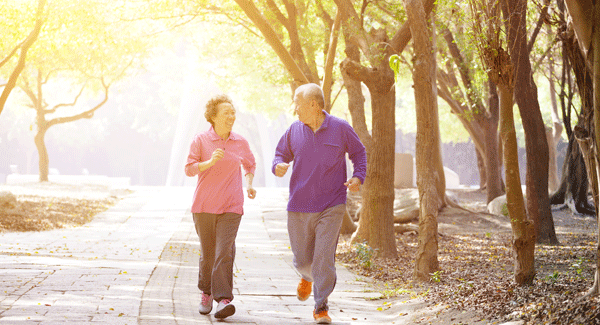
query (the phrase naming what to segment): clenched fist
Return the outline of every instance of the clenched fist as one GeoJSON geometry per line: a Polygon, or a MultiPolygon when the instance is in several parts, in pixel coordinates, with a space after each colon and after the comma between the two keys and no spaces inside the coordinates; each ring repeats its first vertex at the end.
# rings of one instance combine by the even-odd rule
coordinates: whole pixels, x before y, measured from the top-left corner
{"type": "Polygon", "coordinates": [[[278,177],[283,177],[286,173],[291,164],[288,163],[280,163],[276,165],[275,171],[275,175],[278,177]]]}
{"type": "Polygon", "coordinates": [[[212,154],[211,158],[212,164],[216,163],[224,157],[224,150],[219,148],[217,148],[212,154]]]}

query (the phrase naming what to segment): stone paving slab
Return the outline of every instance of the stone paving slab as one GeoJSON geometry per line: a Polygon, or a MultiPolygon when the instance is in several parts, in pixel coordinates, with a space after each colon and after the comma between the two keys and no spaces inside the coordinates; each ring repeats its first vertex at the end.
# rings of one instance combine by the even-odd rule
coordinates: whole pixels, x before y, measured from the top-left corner
{"type": "Polygon", "coordinates": [[[78,324],[91,323],[114,324],[137,324],[141,296],[150,275],[158,262],[158,258],[186,211],[184,207],[191,198],[188,188],[133,188],[134,192],[103,213],[96,216],[94,220],[82,227],[41,232],[15,233],[0,233],[0,324],[78,324]]]}

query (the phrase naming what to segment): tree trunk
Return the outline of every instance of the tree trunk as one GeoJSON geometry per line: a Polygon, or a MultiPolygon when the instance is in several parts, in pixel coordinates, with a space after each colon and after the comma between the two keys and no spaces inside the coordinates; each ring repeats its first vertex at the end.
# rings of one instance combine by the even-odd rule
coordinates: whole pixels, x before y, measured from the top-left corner
{"type": "MultiPolygon", "coordinates": [[[[555,86],[555,76],[554,61],[550,59],[548,64],[549,74],[549,88],[552,110],[552,120],[553,124],[552,131],[552,141],[548,141],[550,150],[549,171],[549,191],[554,192],[558,189],[560,182],[558,175],[557,156],[558,155],[557,146],[561,138],[563,127],[558,114],[558,109],[555,86]]],[[[549,37],[553,35],[551,27],[548,27],[549,37]]]]}
{"type": "Polygon", "coordinates": [[[372,138],[368,146],[367,157],[368,162],[366,179],[362,189],[363,194],[361,215],[358,228],[351,241],[367,242],[370,246],[378,251],[379,256],[386,258],[395,258],[397,254],[393,224],[393,204],[394,198],[393,175],[394,164],[389,163],[394,161],[395,129],[395,101],[394,76],[386,61],[374,69],[368,69],[347,58],[341,65],[342,71],[353,79],[362,80],[370,90],[373,116],[372,138]]]}
{"type": "Polygon", "coordinates": [[[349,83],[349,100],[354,100],[354,106],[348,105],[351,111],[353,126],[367,149],[367,174],[362,189],[362,205],[358,228],[352,238],[352,242],[365,242],[378,252],[379,256],[385,258],[397,258],[396,242],[393,226],[393,204],[395,194],[393,180],[394,166],[393,162],[395,158],[394,152],[395,142],[395,99],[394,74],[388,63],[388,59],[391,54],[388,46],[389,42],[385,31],[379,31],[376,36],[370,39],[372,46],[365,52],[367,56],[376,52],[374,56],[369,58],[373,68],[366,68],[360,64],[360,54],[358,50],[360,43],[366,40],[357,40],[354,31],[361,26],[356,25],[356,14],[353,10],[351,3],[344,1],[336,2],[338,9],[345,13],[343,26],[346,43],[346,53],[348,57],[341,63],[340,67],[345,81],[352,79],[359,83],[349,83]],[[369,89],[371,95],[372,121],[372,135],[369,135],[364,116],[364,99],[360,90],[360,82],[364,83],[369,89]]]}
{"type": "MultiPolygon", "coordinates": [[[[595,199],[596,212],[598,212],[599,207],[598,196],[598,183],[599,175],[598,164],[600,160],[598,149],[600,146],[600,31],[597,29],[600,22],[600,1],[596,0],[594,8],[593,18],[589,25],[597,27],[592,28],[592,57],[593,85],[594,128],[596,137],[595,138],[595,148],[597,148],[595,155],[596,168],[595,199]]],[[[596,246],[596,252],[597,258],[596,262],[595,279],[594,283],[587,295],[597,295],[600,290],[600,222],[597,222],[597,230],[598,240],[596,246]]]]}
{"type": "Polygon", "coordinates": [[[501,159],[499,149],[498,151],[500,145],[498,137],[499,109],[499,100],[495,83],[490,80],[489,83],[489,98],[488,109],[491,115],[486,119],[487,125],[484,129],[484,139],[486,147],[486,159],[487,163],[486,168],[487,182],[486,180],[487,192],[486,190],[488,204],[494,199],[504,194],[504,189],[501,171],[501,159]]]}
{"type": "MultiPolygon", "coordinates": [[[[363,228],[367,224],[368,234],[366,239],[371,247],[378,250],[382,258],[396,258],[397,252],[393,224],[393,203],[395,195],[393,182],[394,164],[390,163],[394,161],[395,129],[395,94],[394,87],[389,87],[393,84],[393,75],[389,69],[388,75],[381,78],[392,78],[382,85],[381,89],[374,89],[370,87],[373,116],[373,142],[368,159],[370,163],[367,168],[367,175],[365,183],[365,191],[363,195],[363,206],[359,226],[363,228]],[[365,216],[371,220],[367,223],[362,221],[365,216]]],[[[362,236],[357,230],[357,236],[362,236]]]]}
{"type": "Polygon", "coordinates": [[[559,182],[557,172],[557,143],[554,136],[554,129],[546,126],[546,138],[548,143],[549,153],[549,181],[548,183],[549,191],[554,192],[558,187],[559,182]]]}
{"type": "MultiPolygon", "coordinates": [[[[551,204],[566,204],[575,213],[594,215],[595,210],[588,200],[589,182],[580,148],[577,144],[570,126],[570,96],[569,104],[565,105],[564,90],[561,97],[561,104],[563,108],[563,121],[569,140],[566,157],[562,169],[562,177],[558,189],[550,198],[551,204]]],[[[593,105],[592,77],[584,56],[574,37],[565,32],[568,26],[564,25],[560,29],[565,36],[562,40],[563,62],[563,84],[570,81],[570,77],[566,80],[565,74],[570,73],[571,68],[574,74],[581,101],[581,109],[576,126],[586,129],[592,138],[596,137],[592,131],[593,105]]],[[[563,2],[559,2],[559,9],[564,10],[564,7],[560,6],[563,2]]]]}
{"type": "Polygon", "coordinates": [[[509,214],[513,236],[512,240],[514,259],[514,270],[515,282],[519,285],[524,285],[531,284],[535,276],[534,258],[535,244],[535,232],[532,221],[527,219],[520,181],[516,135],[514,124],[512,106],[513,89],[503,84],[498,84],[498,90],[500,97],[500,131],[503,147],[504,164],[506,171],[506,183],[507,207],[509,214]]]}
{"type": "Polygon", "coordinates": [[[563,166],[563,172],[560,184],[556,192],[549,198],[552,205],[566,204],[572,212],[590,215],[595,215],[594,207],[589,204],[588,197],[589,181],[580,147],[576,143],[573,133],[571,133],[563,166]]]}
{"type": "Polygon", "coordinates": [[[43,127],[39,127],[35,137],[35,144],[37,148],[39,159],[39,165],[38,163],[39,171],[39,182],[48,182],[49,166],[49,159],[47,150],[45,144],[45,134],[47,129],[43,127]]]}
{"type": "Polygon", "coordinates": [[[438,244],[438,227],[437,220],[438,212],[445,202],[445,181],[441,153],[437,99],[435,50],[433,40],[434,36],[432,22],[428,20],[422,3],[417,0],[406,0],[404,1],[413,40],[414,52],[414,67],[413,76],[417,122],[416,155],[417,184],[419,192],[419,231],[414,276],[418,280],[425,281],[429,280],[431,274],[439,270],[439,263],[437,258],[438,244]]]}
{"type": "MultiPolygon", "coordinates": [[[[348,97],[348,107],[352,120],[352,125],[360,139],[366,148],[367,154],[370,152],[372,139],[367,127],[365,116],[365,98],[362,92],[362,86],[361,81],[352,78],[342,66],[340,65],[341,74],[343,79],[344,85],[347,91],[348,97]]],[[[345,50],[346,57],[354,62],[360,62],[360,51],[358,47],[350,41],[350,36],[348,32],[348,28],[343,28],[346,47],[345,50]]]]}
{"type": "Polygon", "coordinates": [[[526,38],[526,18],[527,0],[506,0],[504,8],[509,27],[508,40],[511,59],[515,70],[514,96],[518,105],[525,134],[527,164],[526,165],[526,176],[527,210],[529,217],[533,222],[536,233],[538,243],[558,244],[551,212],[548,191],[548,163],[549,159],[548,144],[546,140],[544,123],[542,118],[537,97],[537,88],[532,77],[526,38]]]}
{"type": "Polygon", "coordinates": [[[481,152],[475,148],[475,152],[477,160],[477,164],[479,175],[479,186],[480,190],[483,190],[487,188],[487,173],[486,175],[487,166],[485,163],[484,159],[481,152]]]}

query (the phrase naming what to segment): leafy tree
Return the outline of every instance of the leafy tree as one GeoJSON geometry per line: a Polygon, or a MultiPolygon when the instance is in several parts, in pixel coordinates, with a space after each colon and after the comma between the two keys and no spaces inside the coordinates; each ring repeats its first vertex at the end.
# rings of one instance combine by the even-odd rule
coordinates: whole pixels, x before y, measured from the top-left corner
{"type": "Polygon", "coordinates": [[[443,167],[441,159],[439,124],[437,99],[436,60],[432,19],[426,15],[422,2],[418,0],[404,0],[413,41],[414,55],[414,69],[413,74],[416,109],[417,113],[417,145],[416,152],[417,184],[419,191],[420,202],[419,217],[419,242],[415,265],[415,277],[422,281],[427,281],[433,273],[439,271],[439,264],[437,258],[438,245],[437,240],[437,215],[441,205],[440,198],[444,198],[445,186],[444,172],[439,173],[443,167]]]}
{"type": "Polygon", "coordinates": [[[533,224],[527,217],[520,182],[516,134],[514,126],[513,109],[513,96],[515,84],[515,77],[513,63],[508,52],[502,47],[508,42],[501,38],[501,23],[499,10],[498,6],[489,6],[485,3],[471,0],[470,4],[473,18],[472,30],[473,29],[480,55],[484,63],[489,70],[489,77],[496,84],[499,96],[500,116],[500,132],[503,148],[503,158],[506,170],[507,207],[509,214],[513,236],[514,268],[515,282],[520,285],[532,284],[535,274],[534,260],[535,238],[533,224]]]}
{"type": "MultiPolygon", "coordinates": [[[[507,21],[508,35],[508,47],[514,68],[515,78],[514,96],[519,109],[525,135],[526,145],[526,180],[527,212],[535,227],[537,243],[558,244],[553,222],[548,194],[548,167],[549,155],[548,144],[546,140],[546,133],[537,96],[537,87],[531,75],[531,66],[529,56],[529,49],[526,30],[527,0],[508,0],[500,2],[504,17],[507,21]]],[[[533,35],[529,43],[534,40],[533,35]]]]}
{"type": "MultiPolygon", "coordinates": [[[[397,254],[392,224],[394,192],[393,183],[393,167],[389,162],[394,161],[395,123],[395,103],[394,74],[388,65],[389,57],[393,54],[401,53],[411,38],[411,31],[407,22],[397,30],[392,38],[388,38],[386,29],[367,30],[368,23],[382,20],[376,14],[366,15],[367,3],[360,9],[355,8],[350,0],[335,0],[336,4],[342,13],[342,25],[346,42],[346,50],[347,58],[340,64],[349,96],[348,100],[354,128],[367,148],[368,161],[367,176],[363,190],[363,204],[358,229],[354,236],[354,240],[366,241],[384,257],[392,257],[397,254]],[[371,135],[366,124],[364,106],[364,98],[360,89],[360,83],[364,83],[369,90],[371,97],[372,120],[371,135]],[[361,61],[360,52],[365,58],[365,63],[361,61]]],[[[435,164],[438,177],[437,181],[438,209],[445,204],[443,172],[441,164],[435,164]]],[[[432,11],[434,1],[426,1],[424,6],[426,14],[432,11]]],[[[394,14],[393,20],[397,22],[401,15],[394,14]]],[[[389,25],[379,23],[374,25],[389,25]]]]}
{"type": "Polygon", "coordinates": [[[117,3],[113,2],[98,2],[72,3],[67,1],[57,2],[49,4],[47,18],[38,40],[32,48],[24,70],[18,84],[30,100],[30,105],[36,112],[37,131],[35,141],[39,157],[39,173],[40,181],[48,181],[49,160],[44,139],[47,130],[52,126],[85,118],[91,118],[96,110],[108,101],[110,86],[117,80],[123,77],[127,68],[140,63],[139,54],[144,45],[137,29],[130,24],[127,28],[113,16],[107,14],[115,12],[117,3]],[[92,99],[98,91],[102,96],[93,103],[80,103],[80,98],[86,95],[92,99]]]}
{"type": "Polygon", "coordinates": [[[441,16],[437,23],[444,45],[440,51],[437,76],[438,86],[438,94],[449,106],[451,111],[460,121],[469,134],[476,148],[480,178],[480,188],[486,188],[488,203],[504,193],[498,147],[498,101],[495,84],[490,80],[485,88],[485,80],[482,76],[483,70],[475,65],[469,64],[473,59],[474,54],[468,39],[462,35],[463,23],[468,17],[461,4],[450,2],[438,7],[441,16]],[[449,23],[443,23],[442,18],[449,23]],[[487,103],[484,99],[487,94],[487,103]],[[459,38],[454,37],[459,34],[459,38]]]}

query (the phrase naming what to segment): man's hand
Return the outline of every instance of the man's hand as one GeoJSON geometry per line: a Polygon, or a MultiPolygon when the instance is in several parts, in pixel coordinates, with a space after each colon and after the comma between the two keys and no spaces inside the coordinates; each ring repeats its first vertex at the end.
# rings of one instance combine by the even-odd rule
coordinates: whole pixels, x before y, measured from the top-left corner
{"type": "Polygon", "coordinates": [[[283,177],[286,173],[291,164],[288,163],[280,163],[276,165],[275,171],[275,175],[278,177],[283,177]]]}
{"type": "Polygon", "coordinates": [[[256,197],[256,190],[253,188],[251,187],[247,189],[248,198],[253,199],[256,197]]]}
{"type": "Polygon", "coordinates": [[[360,189],[361,182],[358,178],[354,177],[345,182],[344,184],[350,191],[354,192],[358,192],[360,189]]]}

